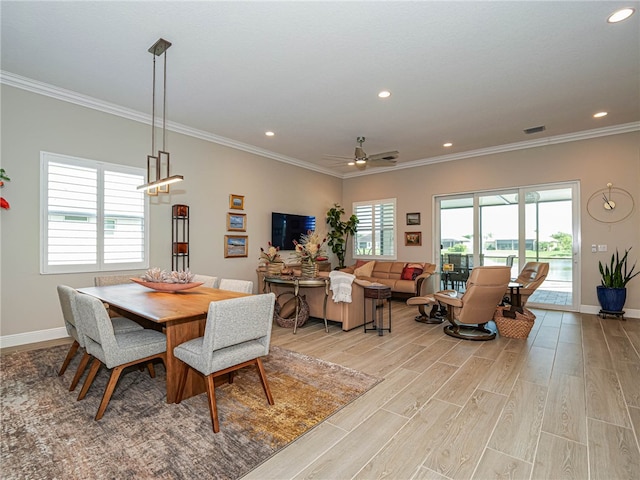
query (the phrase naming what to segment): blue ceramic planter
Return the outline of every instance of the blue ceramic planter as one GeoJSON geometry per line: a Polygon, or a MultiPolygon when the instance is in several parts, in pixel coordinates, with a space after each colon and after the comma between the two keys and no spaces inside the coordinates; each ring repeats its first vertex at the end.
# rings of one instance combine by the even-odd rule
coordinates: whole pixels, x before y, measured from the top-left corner
{"type": "Polygon", "coordinates": [[[626,299],[626,288],[609,288],[601,286],[597,286],[597,294],[598,300],[602,308],[602,310],[610,312],[622,312],[626,299]]]}

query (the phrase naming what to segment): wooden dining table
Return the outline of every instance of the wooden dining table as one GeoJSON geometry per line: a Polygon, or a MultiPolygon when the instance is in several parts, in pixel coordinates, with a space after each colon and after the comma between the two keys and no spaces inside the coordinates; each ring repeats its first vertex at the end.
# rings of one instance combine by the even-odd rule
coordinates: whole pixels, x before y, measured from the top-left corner
{"type": "MultiPolygon", "coordinates": [[[[110,309],[120,315],[136,321],[146,327],[150,327],[164,332],[167,338],[166,373],[167,403],[175,403],[182,364],[173,354],[174,347],[191,339],[203,336],[210,303],[223,300],[246,296],[250,294],[229,291],[204,287],[198,287],[173,293],[156,291],[135,283],[128,283],[116,285],[78,288],[79,292],[93,296],[108,304],[110,309]]],[[[187,398],[205,391],[205,385],[201,376],[189,369],[183,398],[187,398]]]]}

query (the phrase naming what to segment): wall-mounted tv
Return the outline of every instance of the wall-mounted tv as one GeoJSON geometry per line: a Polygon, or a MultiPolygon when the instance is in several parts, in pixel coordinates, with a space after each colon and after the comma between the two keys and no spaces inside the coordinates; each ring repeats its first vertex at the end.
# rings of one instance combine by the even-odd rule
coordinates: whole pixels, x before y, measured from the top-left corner
{"type": "Polygon", "coordinates": [[[295,250],[293,240],[299,241],[302,234],[306,234],[310,230],[315,230],[316,226],[316,220],[314,216],[308,216],[282,213],[272,212],[272,231],[271,242],[273,246],[279,247],[283,250],[295,250]]]}

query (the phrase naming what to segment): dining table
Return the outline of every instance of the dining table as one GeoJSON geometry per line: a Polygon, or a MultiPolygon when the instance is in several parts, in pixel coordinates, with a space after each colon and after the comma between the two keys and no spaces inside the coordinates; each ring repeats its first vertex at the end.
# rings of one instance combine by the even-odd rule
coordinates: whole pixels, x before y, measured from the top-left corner
{"type": "MultiPolygon", "coordinates": [[[[136,321],[146,327],[150,327],[165,332],[167,340],[166,363],[166,377],[167,403],[175,403],[182,366],[182,362],[173,355],[173,348],[186,341],[203,336],[210,303],[223,300],[251,295],[249,294],[199,286],[191,289],[174,292],[157,291],[135,283],[126,283],[115,285],[77,288],[79,292],[95,297],[108,304],[110,310],[120,315],[136,321]]],[[[183,399],[205,392],[205,384],[202,377],[189,368],[187,381],[183,395],[183,399]]]]}

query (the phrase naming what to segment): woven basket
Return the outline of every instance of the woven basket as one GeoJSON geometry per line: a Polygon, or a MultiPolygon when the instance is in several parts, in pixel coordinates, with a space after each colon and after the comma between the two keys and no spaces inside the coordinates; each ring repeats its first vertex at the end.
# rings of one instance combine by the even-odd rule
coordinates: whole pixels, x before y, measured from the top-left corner
{"type": "Polygon", "coordinates": [[[524,307],[522,313],[515,311],[515,318],[505,317],[504,310],[510,310],[510,307],[506,306],[498,306],[494,314],[494,320],[501,336],[510,338],[523,339],[527,338],[534,324],[536,316],[529,310],[524,307]]]}
{"type": "MultiPolygon", "coordinates": [[[[280,316],[281,309],[285,302],[280,300],[281,296],[288,295],[294,297],[293,292],[283,292],[277,296],[274,308],[274,318],[276,322],[280,327],[291,328],[293,327],[296,317],[294,311],[290,318],[284,318],[280,316]]],[[[299,307],[297,327],[301,327],[309,319],[309,306],[304,295],[298,295],[299,307]]]]}

